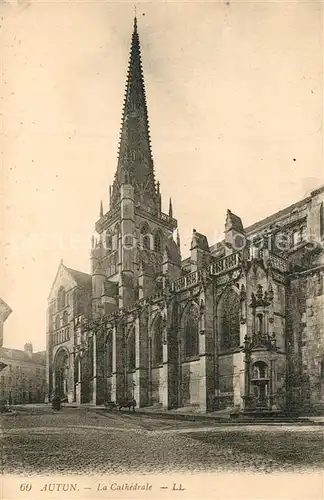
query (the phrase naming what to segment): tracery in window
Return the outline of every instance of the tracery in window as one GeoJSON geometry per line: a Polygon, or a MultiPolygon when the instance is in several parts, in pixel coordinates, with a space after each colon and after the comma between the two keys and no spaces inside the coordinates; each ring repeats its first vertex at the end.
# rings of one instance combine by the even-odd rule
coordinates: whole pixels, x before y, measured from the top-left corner
{"type": "Polygon", "coordinates": [[[183,324],[184,336],[184,357],[187,358],[198,356],[199,352],[199,335],[198,331],[199,325],[199,312],[197,304],[191,303],[184,312],[183,324]]]}
{"type": "Polygon", "coordinates": [[[267,378],[268,376],[268,366],[265,362],[261,361],[258,361],[254,363],[252,367],[252,378],[255,379],[260,379],[267,378]]]}
{"type": "Polygon", "coordinates": [[[111,251],[112,249],[112,235],[110,231],[107,231],[106,234],[105,242],[105,246],[107,251],[111,251]]]}
{"type": "Polygon", "coordinates": [[[155,233],[154,238],[154,250],[157,252],[161,252],[162,248],[162,238],[161,233],[159,230],[155,233]]]}
{"type": "Polygon", "coordinates": [[[162,318],[160,314],[159,314],[154,321],[153,325],[152,340],[152,362],[153,366],[161,365],[163,361],[163,343],[162,339],[163,335],[162,327],[163,329],[162,318]]]}
{"type": "Polygon", "coordinates": [[[151,247],[150,242],[150,238],[149,229],[147,225],[148,224],[144,224],[141,229],[141,233],[140,240],[141,245],[144,249],[148,249],[148,251],[151,247]]]}
{"type": "Polygon", "coordinates": [[[240,302],[238,294],[231,288],[228,288],[223,295],[220,302],[218,312],[219,321],[218,328],[220,340],[220,346],[221,350],[227,350],[235,348],[240,345],[240,302]]]}

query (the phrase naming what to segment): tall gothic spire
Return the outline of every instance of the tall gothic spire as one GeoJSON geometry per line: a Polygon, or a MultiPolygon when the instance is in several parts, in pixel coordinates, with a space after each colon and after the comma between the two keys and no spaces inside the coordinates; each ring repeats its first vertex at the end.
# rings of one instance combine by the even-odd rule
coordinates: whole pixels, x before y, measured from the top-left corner
{"type": "Polygon", "coordinates": [[[135,201],[149,206],[154,210],[158,208],[158,195],[155,184],[153,164],[150,141],[147,107],[143,74],[142,68],[140,44],[137,27],[137,19],[135,16],[131,45],[123,109],[118,156],[117,169],[112,190],[111,209],[119,202],[120,185],[124,183],[132,184],[134,188],[135,201]]]}

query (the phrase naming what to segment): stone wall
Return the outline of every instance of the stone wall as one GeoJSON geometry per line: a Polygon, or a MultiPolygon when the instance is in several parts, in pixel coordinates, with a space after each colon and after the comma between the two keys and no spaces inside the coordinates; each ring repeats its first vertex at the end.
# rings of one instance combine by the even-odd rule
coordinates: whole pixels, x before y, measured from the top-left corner
{"type": "Polygon", "coordinates": [[[182,363],[182,401],[183,405],[198,405],[200,401],[200,364],[199,360],[194,361],[182,363]]]}
{"type": "Polygon", "coordinates": [[[324,274],[323,270],[313,271],[293,276],[290,283],[289,306],[289,325],[288,336],[290,345],[289,368],[289,381],[292,404],[306,409],[324,405],[324,400],[322,364],[324,357],[324,298],[323,287],[324,274]]]}
{"type": "Polygon", "coordinates": [[[234,390],[233,381],[234,371],[233,354],[221,356],[219,358],[219,396],[224,399],[224,403],[233,404],[234,400],[234,390]]]}

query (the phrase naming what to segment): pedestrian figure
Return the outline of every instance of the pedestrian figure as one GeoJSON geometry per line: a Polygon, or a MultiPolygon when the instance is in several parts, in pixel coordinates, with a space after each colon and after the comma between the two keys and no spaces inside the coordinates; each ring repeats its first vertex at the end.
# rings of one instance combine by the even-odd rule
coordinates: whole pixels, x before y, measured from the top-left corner
{"type": "Polygon", "coordinates": [[[52,409],[56,411],[59,411],[61,408],[61,399],[59,394],[58,391],[54,391],[52,398],[52,409]]]}

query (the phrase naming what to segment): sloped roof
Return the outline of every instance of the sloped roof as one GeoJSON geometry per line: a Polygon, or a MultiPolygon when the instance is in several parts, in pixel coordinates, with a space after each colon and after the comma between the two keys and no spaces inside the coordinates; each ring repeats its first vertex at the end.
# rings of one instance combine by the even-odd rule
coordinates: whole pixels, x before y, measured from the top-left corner
{"type": "MultiPolygon", "coordinates": [[[[318,188],[310,193],[310,195],[287,207],[274,213],[267,217],[258,221],[247,227],[244,230],[247,235],[258,231],[278,221],[278,220],[287,216],[294,210],[298,210],[304,206],[315,196],[324,192],[324,184],[318,188]]],[[[224,243],[224,239],[210,246],[209,249],[212,255],[222,250],[224,243]]],[[[231,218],[236,225],[237,222],[236,217],[242,223],[240,218],[231,212],[231,218]]],[[[182,260],[182,266],[188,265],[189,258],[182,260]]]]}
{"type": "Polygon", "coordinates": [[[12,312],[12,309],[10,307],[4,300],[0,298],[0,309],[2,310],[3,314],[3,320],[5,321],[12,312]]]}
{"type": "Polygon", "coordinates": [[[295,209],[300,208],[310,201],[312,197],[317,195],[324,191],[324,184],[317,189],[311,192],[310,195],[295,203],[257,222],[249,226],[245,229],[246,233],[250,233],[269,225],[275,222],[279,219],[288,215],[295,209]]]}
{"type": "Polygon", "coordinates": [[[181,257],[180,254],[179,249],[176,243],[173,239],[170,239],[167,243],[164,250],[164,259],[166,256],[169,261],[178,265],[180,265],[181,261],[181,257]]]}
{"type": "Polygon", "coordinates": [[[0,358],[1,362],[5,361],[9,364],[14,361],[19,362],[29,362],[42,365],[45,365],[45,358],[46,352],[42,351],[30,354],[23,350],[13,349],[4,347],[0,347],[0,358]]]}
{"type": "Polygon", "coordinates": [[[241,218],[232,212],[228,209],[227,211],[226,224],[227,229],[229,229],[231,228],[243,234],[244,230],[241,218]]]}
{"type": "Polygon", "coordinates": [[[204,235],[198,232],[194,229],[193,232],[192,240],[191,244],[192,246],[196,244],[198,247],[199,248],[206,251],[209,251],[209,247],[207,237],[204,235]]]}
{"type": "Polygon", "coordinates": [[[92,284],[92,276],[86,273],[69,268],[66,268],[67,270],[75,280],[77,284],[80,288],[88,289],[91,288],[92,284]]]}

